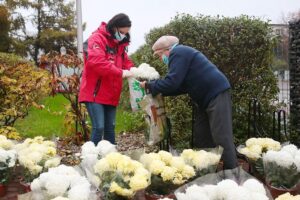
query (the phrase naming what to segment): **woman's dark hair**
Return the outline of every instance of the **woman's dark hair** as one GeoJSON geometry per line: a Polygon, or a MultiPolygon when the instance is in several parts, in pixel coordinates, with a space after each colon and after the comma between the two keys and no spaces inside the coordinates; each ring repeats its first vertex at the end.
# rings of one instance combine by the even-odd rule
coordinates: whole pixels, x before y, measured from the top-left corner
{"type": "MultiPolygon", "coordinates": [[[[126,14],[122,13],[115,15],[114,17],[110,19],[106,26],[109,33],[114,37],[114,28],[131,27],[131,22],[129,18],[126,14]]],[[[130,40],[130,36],[128,32],[126,35],[126,38],[121,42],[129,42],[130,40]]]]}

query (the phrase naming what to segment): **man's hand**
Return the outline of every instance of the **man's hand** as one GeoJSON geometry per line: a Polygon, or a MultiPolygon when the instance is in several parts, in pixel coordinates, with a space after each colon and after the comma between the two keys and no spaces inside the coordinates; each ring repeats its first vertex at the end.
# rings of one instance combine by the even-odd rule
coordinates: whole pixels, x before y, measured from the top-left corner
{"type": "Polygon", "coordinates": [[[129,78],[133,76],[133,73],[131,71],[127,70],[123,70],[122,77],[125,78],[129,78]]]}
{"type": "Polygon", "coordinates": [[[140,82],[140,86],[141,88],[145,88],[146,82],[147,81],[142,81],[144,82],[140,82]]]}

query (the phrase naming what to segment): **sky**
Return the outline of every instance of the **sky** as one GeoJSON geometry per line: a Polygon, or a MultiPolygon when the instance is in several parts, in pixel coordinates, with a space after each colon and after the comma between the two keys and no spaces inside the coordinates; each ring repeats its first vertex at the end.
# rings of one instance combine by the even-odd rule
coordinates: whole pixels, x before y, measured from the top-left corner
{"type": "Polygon", "coordinates": [[[91,33],[99,26],[102,21],[106,22],[118,13],[124,13],[128,15],[132,22],[131,33],[131,43],[129,47],[129,53],[132,53],[145,43],[145,35],[153,28],[162,26],[166,24],[178,13],[187,13],[193,15],[201,14],[214,16],[218,15],[222,16],[231,17],[238,16],[242,14],[259,17],[264,20],[271,20],[271,23],[280,23],[283,15],[286,15],[290,12],[296,12],[300,10],[300,0],[104,0],[82,0],[82,19],[87,25],[83,35],[84,40],[88,38],[91,33]]]}

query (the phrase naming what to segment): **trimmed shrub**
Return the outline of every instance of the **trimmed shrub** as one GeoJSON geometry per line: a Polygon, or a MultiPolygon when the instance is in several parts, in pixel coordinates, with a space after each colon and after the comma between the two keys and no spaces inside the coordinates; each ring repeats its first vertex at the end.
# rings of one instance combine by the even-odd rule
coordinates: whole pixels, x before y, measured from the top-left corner
{"type": "MultiPolygon", "coordinates": [[[[272,124],[271,119],[273,107],[271,102],[275,100],[278,89],[276,83],[276,79],[272,72],[271,67],[273,52],[275,41],[271,34],[272,31],[268,23],[256,18],[245,16],[241,16],[233,18],[202,16],[204,15],[193,16],[186,14],[179,14],[166,25],[162,27],[152,29],[146,36],[146,44],[138,49],[132,56],[133,60],[138,64],[145,62],[155,67],[161,75],[167,74],[167,67],[158,59],[153,57],[151,48],[154,42],[162,35],[175,35],[180,39],[180,43],[186,45],[196,48],[205,54],[228,78],[232,87],[233,113],[233,122],[235,141],[237,143],[243,142],[247,136],[247,118],[249,101],[254,98],[260,102],[264,113],[262,127],[265,131],[267,135],[271,133],[272,124]]],[[[171,120],[172,126],[172,138],[176,145],[183,148],[187,146],[189,141],[191,141],[192,123],[192,112],[190,100],[187,95],[173,97],[167,97],[165,101],[167,105],[167,112],[171,120]],[[183,145],[180,141],[186,141],[183,145]]]]}

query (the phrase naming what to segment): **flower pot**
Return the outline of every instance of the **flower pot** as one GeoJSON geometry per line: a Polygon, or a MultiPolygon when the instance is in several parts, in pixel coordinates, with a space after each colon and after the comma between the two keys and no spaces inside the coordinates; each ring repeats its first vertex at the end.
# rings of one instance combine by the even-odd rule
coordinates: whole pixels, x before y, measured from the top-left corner
{"type": "Polygon", "coordinates": [[[1,184],[0,185],[0,197],[4,197],[6,195],[6,191],[7,189],[5,185],[1,184]]]}
{"type": "Polygon", "coordinates": [[[156,200],[165,198],[176,199],[176,197],[173,193],[165,195],[153,194],[151,194],[147,192],[145,192],[145,199],[148,200],[156,200]]]}
{"type": "Polygon", "coordinates": [[[283,194],[288,192],[293,195],[297,195],[300,194],[300,184],[299,184],[294,187],[289,189],[277,188],[273,186],[269,183],[267,182],[266,184],[271,194],[274,199],[281,195],[282,194],[283,194]]]}
{"type": "Polygon", "coordinates": [[[30,183],[27,183],[20,181],[20,184],[24,191],[24,192],[28,193],[26,192],[31,192],[30,183]]]}

